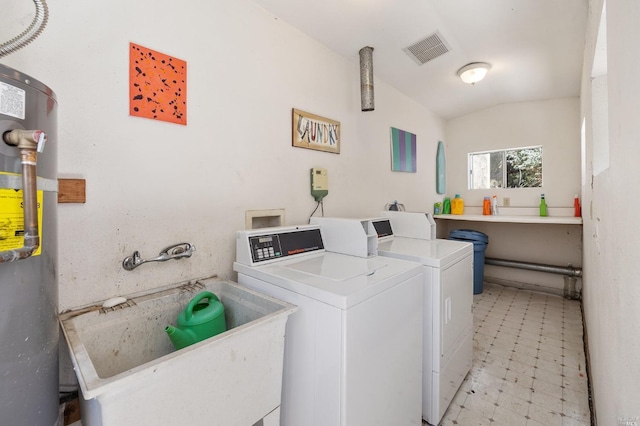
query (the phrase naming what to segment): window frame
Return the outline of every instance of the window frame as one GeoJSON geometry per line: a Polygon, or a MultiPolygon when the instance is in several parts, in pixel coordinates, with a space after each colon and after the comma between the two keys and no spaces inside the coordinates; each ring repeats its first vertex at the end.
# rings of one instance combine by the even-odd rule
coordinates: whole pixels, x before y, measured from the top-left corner
{"type": "MultiPolygon", "coordinates": [[[[467,183],[468,190],[504,189],[518,189],[541,188],[544,186],[544,175],[542,169],[541,171],[540,186],[516,187],[510,187],[506,186],[508,181],[506,162],[507,152],[536,149],[540,149],[541,160],[540,164],[541,170],[543,165],[543,159],[544,151],[542,145],[535,145],[533,146],[528,146],[502,149],[478,151],[476,152],[471,152],[467,154],[468,160],[467,169],[468,173],[467,178],[467,183]],[[497,153],[502,153],[502,186],[483,188],[474,188],[473,184],[474,182],[474,178],[473,157],[477,155],[491,155],[497,153]]],[[[491,167],[491,163],[489,163],[489,168],[491,167]]]]}

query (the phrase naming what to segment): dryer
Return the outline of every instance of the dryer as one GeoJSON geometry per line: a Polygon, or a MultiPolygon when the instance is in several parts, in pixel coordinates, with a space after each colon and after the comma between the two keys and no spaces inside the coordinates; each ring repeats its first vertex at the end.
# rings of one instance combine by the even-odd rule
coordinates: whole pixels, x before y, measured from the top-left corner
{"type": "Polygon", "coordinates": [[[327,250],[346,254],[367,253],[372,256],[395,258],[416,262],[422,265],[423,271],[424,302],[423,307],[423,367],[422,416],[429,424],[437,425],[471,367],[473,343],[473,245],[465,242],[435,239],[436,231],[435,223],[429,214],[392,211],[384,211],[381,218],[361,219],[314,217],[311,222],[320,225],[327,250]]]}
{"type": "Polygon", "coordinates": [[[416,425],[421,425],[422,367],[422,334],[423,288],[422,267],[416,263],[387,257],[351,256],[326,251],[319,226],[301,226],[257,229],[237,232],[236,259],[234,266],[240,284],[298,306],[298,311],[289,317],[286,328],[281,411],[281,424],[290,426],[416,425]]]}
{"type": "Polygon", "coordinates": [[[378,255],[422,263],[424,270],[424,336],[423,359],[423,398],[422,411],[423,419],[434,426],[438,424],[470,369],[473,357],[473,244],[436,238],[435,222],[429,213],[419,213],[386,211],[381,213],[386,218],[376,219],[372,222],[378,233],[378,255]]]}

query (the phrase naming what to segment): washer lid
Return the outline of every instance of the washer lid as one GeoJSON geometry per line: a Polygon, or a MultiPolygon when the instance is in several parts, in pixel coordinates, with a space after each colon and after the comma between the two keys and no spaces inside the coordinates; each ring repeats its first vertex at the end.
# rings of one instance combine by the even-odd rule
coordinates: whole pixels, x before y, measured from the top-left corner
{"type": "Polygon", "coordinates": [[[372,258],[368,259],[364,262],[353,262],[351,258],[346,256],[334,256],[324,256],[316,257],[299,261],[283,266],[283,268],[304,273],[312,276],[330,279],[336,281],[344,281],[361,276],[368,276],[373,274],[378,270],[387,266],[383,259],[377,258],[372,258]]]}
{"type": "Polygon", "coordinates": [[[393,237],[392,239],[379,242],[378,249],[378,254],[382,256],[386,256],[418,262],[426,266],[439,267],[444,267],[469,254],[473,255],[473,245],[468,242],[439,239],[431,240],[427,240],[399,237],[393,237]]]}
{"type": "Polygon", "coordinates": [[[422,266],[418,263],[384,257],[364,258],[328,252],[307,256],[302,259],[288,259],[268,264],[251,267],[237,262],[234,263],[234,270],[241,274],[250,276],[297,293],[343,309],[347,309],[396,285],[412,277],[422,273],[422,266]]]}

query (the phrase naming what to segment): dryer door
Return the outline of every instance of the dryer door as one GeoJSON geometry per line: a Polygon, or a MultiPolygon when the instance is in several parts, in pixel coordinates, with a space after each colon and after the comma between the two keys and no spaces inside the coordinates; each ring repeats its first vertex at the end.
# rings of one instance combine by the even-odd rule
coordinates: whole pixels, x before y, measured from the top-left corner
{"type": "Polygon", "coordinates": [[[473,322],[472,306],[473,302],[473,256],[466,256],[442,271],[441,286],[441,308],[440,312],[441,342],[441,357],[445,359],[441,365],[444,365],[461,342],[463,333],[473,322]]]}

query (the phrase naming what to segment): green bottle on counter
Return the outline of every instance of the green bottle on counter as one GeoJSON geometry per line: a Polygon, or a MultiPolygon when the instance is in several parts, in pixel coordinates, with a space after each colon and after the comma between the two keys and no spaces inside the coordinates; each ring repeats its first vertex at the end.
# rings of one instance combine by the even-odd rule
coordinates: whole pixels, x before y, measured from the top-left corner
{"type": "Polygon", "coordinates": [[[541,194],[540,207],[539,205],[540,215],[541,217],[545,217],[548,216],[547,209],[547,207],[544,194],[541,194]]]}
{"type": "Polygon", "coordinates": [[[451,214],[451,201],[449,197],[445,197],[443,203],[443,205],[442,214],[451,214]]]}

